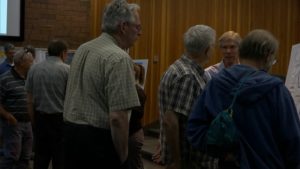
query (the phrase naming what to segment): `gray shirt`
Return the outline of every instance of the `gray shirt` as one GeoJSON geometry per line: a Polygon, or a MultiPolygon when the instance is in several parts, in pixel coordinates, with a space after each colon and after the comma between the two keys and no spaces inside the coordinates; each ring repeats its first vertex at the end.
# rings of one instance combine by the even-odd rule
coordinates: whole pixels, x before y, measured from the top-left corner
{"type": "Polygon", "coordinates": [[[63,111],[64,99],[65,95],[65,91],[67,83],[69,69],[70,69],[69,65],[65,64],[59,57],[53,56],[48,56],[46,60],[36,64],[32,66],[27,76],[27,80],[25,85],[27,92],[32,94],[33,98],[33,104],[35,110],[47,113],[62,113],[63,111]]]}

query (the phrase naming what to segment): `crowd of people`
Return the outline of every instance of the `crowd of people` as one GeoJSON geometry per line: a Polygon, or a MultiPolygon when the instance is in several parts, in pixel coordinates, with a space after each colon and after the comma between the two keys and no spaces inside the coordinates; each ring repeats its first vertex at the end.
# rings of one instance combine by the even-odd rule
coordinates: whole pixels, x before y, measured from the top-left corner
{"type": "MultiPolygon", "coordinates": [[[[34,64],[35,50],[29,45],[17,50],[11,42],[4,45],[5,58],[0,65],[0,131],[3,155],[0,159],[0,169],[27,169],[34,151],[33,165],[35,169],[48,169],[51,161],[53,169],[75,169],[102,168],[107,166],[111,169],[144,169],[141,153],[144,137],[142,122],[146,97],[144,90],[145,68],[141,65],[133,63],[128,51],[141,34],[140,7],[134,3],[128,3],[124,0],[114,0],[104,9],[100,36],[83,44],[77,49],[70,65],[64,63],[67,57],[68,45],[64,40],[56,39],[50,41],[48,45],[48,55],[44,61],[34,64]]],[[[282,169],[300,169],[300,123],[292,97],[282,81],[267,73],[276,62],[276,54],[279,44],[275,37],[266,30],[258,29],[250,31],[243,39],[235,31],[228,31],[222,34],[216,42],[216,31],[208,25],[193,25],[184,33],[183,42],[185,50],[179,59],[169,66],[163,75],[159,85],[158,96],[160,119],[160,139],[157,151],[153,156],[153,161],[165,165],[166,169],[255,169],[259,168],[282,169]],[[214,119],[230,105],[234,113],[231,117],[239,134],[239,142],[232,145],[208,145],[207,133],[214,119]],[[217,42],[222,55],[219,63],[206,67],[209,60],[213,55],[217,42]]]]}

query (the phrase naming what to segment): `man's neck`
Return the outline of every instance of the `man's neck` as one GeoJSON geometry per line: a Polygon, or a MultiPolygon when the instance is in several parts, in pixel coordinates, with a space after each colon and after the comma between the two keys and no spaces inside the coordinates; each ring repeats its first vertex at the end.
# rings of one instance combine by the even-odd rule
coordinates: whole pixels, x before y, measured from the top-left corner
{"type": "Polygon", "coordinates": [[[26,78],[26,74],[25,71],[17,67],[14,67],[14,69],[20,77],[25,79],[26,78]]]}
{"type": "Polygon", "coordinates": [[[226,68],[233,66],[231,65],[239,64],[239,60],[237,59],[236,59],[233,61],[228,61],[224,59],[223,61],[225,69],[226,68]]]}
{"type": "Polygon", "coordinates": [[[127,50],[129,48],[127,47],[126,47],[124,42],[121,37],[117,34],[113,34],[111,35],[116,41],[118,46],[124,50],[127,50]]]}
{"type": "Polygon", "coordinates": [[[197,56],[199,55],[195,56],[197,55],[186,54],[187,57],[192,60],[196,63],[202,67],[204,67],[205,63],[206,65],[207,60],[202,59],[206,57],[207,56],[197,56]]]}

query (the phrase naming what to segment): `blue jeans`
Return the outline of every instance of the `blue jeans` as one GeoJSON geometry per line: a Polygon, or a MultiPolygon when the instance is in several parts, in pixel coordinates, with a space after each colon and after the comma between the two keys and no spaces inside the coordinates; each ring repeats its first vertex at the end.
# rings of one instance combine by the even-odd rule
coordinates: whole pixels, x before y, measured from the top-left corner
{"type": "Polygon", "coordinates": [[[4,157],[1,159],[0,164],[0,169],[27,169],[29,166],[29,161],[31,157],[33,142],[33,138],[32,127],[30,122],[19,122],[14,126],[7,124],[7,122],[2,121],[2,127],[3,145],[3,149],[4,157]]]}

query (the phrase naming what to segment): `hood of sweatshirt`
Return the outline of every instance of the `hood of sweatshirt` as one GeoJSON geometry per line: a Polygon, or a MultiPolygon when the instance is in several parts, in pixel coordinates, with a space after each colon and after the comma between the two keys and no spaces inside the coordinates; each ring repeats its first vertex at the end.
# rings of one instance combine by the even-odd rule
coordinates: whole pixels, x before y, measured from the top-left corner
{"type": "Polygon", "coordinates": [[[229,107],[234,97],[235,93],[237,93],[236,103],[243,105],[251,104],[257,101],[267,93],[279,84],[283,83],[281,79],[272,76],[266,72],[261,70],[258,70],[252,67],[245,65],[235,65],[227,69],[223,69],[223,72],[216,75],[209,83],[208,87],[206,91],[206,104],[212,111],[210,112],[218,112],[224,109],[229,107]]]}

